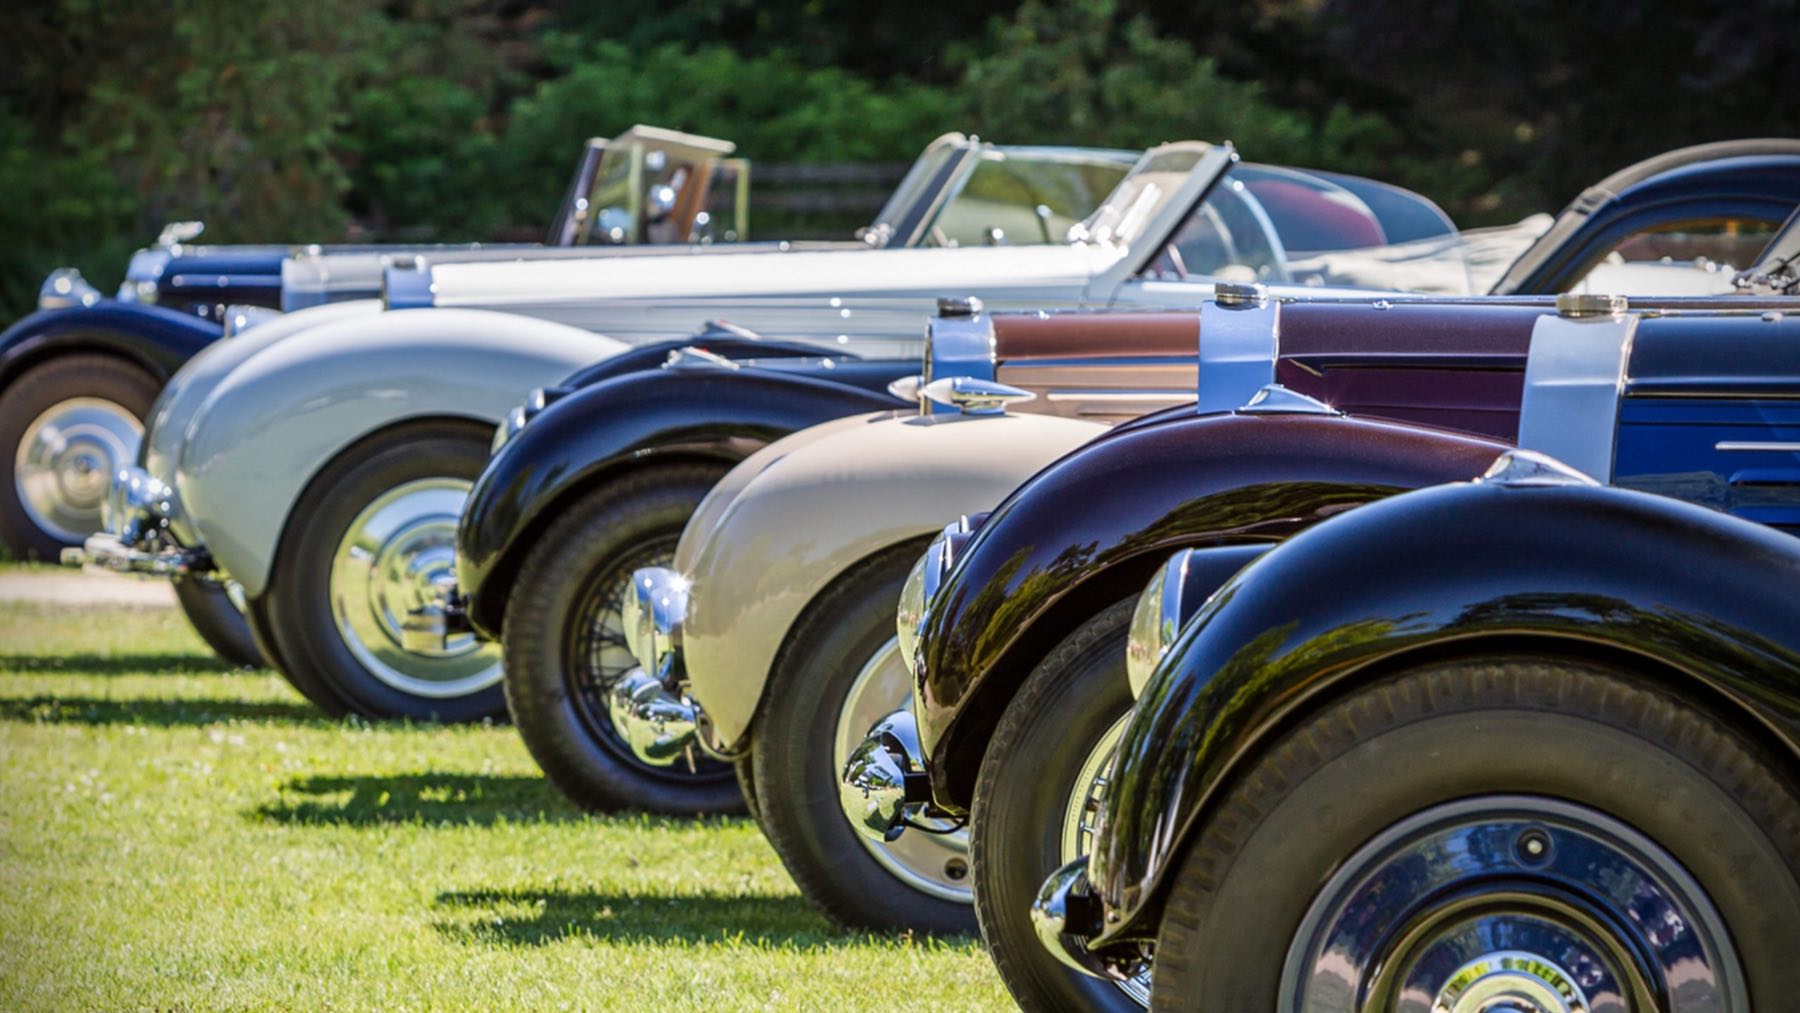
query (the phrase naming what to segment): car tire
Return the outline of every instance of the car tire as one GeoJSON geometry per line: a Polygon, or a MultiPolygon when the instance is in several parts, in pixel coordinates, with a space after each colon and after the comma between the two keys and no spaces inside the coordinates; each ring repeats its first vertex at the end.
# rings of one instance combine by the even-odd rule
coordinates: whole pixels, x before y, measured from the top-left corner
{"type": "MultiPolygon", "coordinates": [[[[973,933],[977,928],[967,885],[967,858],[956,851],[961,835],[939,839],[914,828],[881,851],[857,833],[840,807],[838,781],[844,762],[834,754],[847,751],[844,713],[860,680],[877,666],[889,682],[899,653],[893,646],[896,608],[902,584],[923,545],[912,542],[856,565],[813,601],[791,629],[773,667],[751,738],[756,796],[764,832],[808,902],[841,927],[882,931],[917,931],[943,935],[973,933]],[[916,864],[889,865],[900,848],[926,847],[916,864]],[[960,882],[946,878],[960,868],[960,882]]],[[[908,701],[904,692],[877,708],[890,711],[908,701]]],[[[879,715],[872,716],[850,735],[858,742],[879,715]]],[[[901,668],[900,689],[910,686],[901,668]]]]}
{"type": "Polygon", "coordinates": [[[1097,755],[1102,748],[1109,753],[1133,704],[1125,668],[1125,642],[1135,600],[1119,601],[1077,628],[1035,667],[1004,711],[982,759],[971,807],[970,848],[976,910],[984,938],[1005,984],[1022,1010],[1143,1010],[1148,999],[1148,981],[1136,982],[1132,993],[1117,983],[1082,975],[1054,958],[1040,943],[1029,913],[1044,878],[1085,851],[1085,835],[1067,826],[1073,805],[1089,798],[1093,779],[1110,768],[1110,759],[1097,755]]]}
{"type": "MultiPolygon", "coordinates": [[[[1357,938],[1382,938],[1381,920],[1394,910],[1409,910],[1407,939],[1418,940],[1441,903],[1479,904],[1527,874],[1511,822],[1542,808],[1546,827],[1575,826],[1637,843],[1619,853],[1664,857],[1670,883],[1691,883],[1733,946],[1748,994],[1717,1008],[1769,1008],[1800,992],[1800,803],[1793,780],[1760,746],[1725,719],[1637,674],[1590,662],[1521,656],[1428,663],[1350,691],[1285,731],[1242,769],[1196,827],[1174,872],[1155,947],[1153,1008],[1270,1009],[1283,997],[1283,974],[1333,920],[1320,910],[1359,913],[1357,938]],[[1409,851],[1411,837],[1458,820],[1487,821],[1502,834],[1466,837],[1409,851]],[[1333,907],[1343,882],[1381,886],[1358,906],[1333,907]],[[1408,860],[1387,877],[1371,862],[1395,853],[1408,860]],[[1467,881],[1434,878],[1440,868],[1467,881]]],[[[1666,921],[1640,883],[1615,877],[1585,893],[1601,900],[1599,920],[1614,915],[1613,891],[1631,899],[1630,917],[1602,933],[1656,932],[1666,921]]],[[[1294,980],[1332,1008],[1353,1008],[1348,996],[1366,984],[1352,959],[1333,953],[1331,995],[1302,973],[1294,980]]],[[[1556,865],[1545,865],[1516,896],[1554,896],[1556,865]]],[[[1587,854],[1559,837],[1541,839],[1534,852],[1544,856],[1587,854]]],[[[1713,935],[1712,921],[1690,911],[1678,936],[1713,935]]],[[[1678,976],[1703,983],[1709,970],[1691,963],[1678,976]]],[[[1582,974],[1591,978],[1599,964],[1585,960],[1582,974]]]]}
{"type": "Polygon", "coordinates": [[[262,668],[268,665],[251,631],[247,615],[232,599],[229,589],[224,583],[189,577],[178,577],[173,582],[177,600],[190,624],[213,652],[230,665],[247,668],[262,668]]]}
{"type": "Polygon", "coordinates": [[[116,355],[79,353],[58,356],[26,369],[0,392],[0,460],[4,461],[7,477],[0,484],[0,538],[14,559],[57,562],[62,548],[80,545],[87,535],[101,531],[101,510],[115,473],[136,460],[144,425],[161,385],[149,372],[116,355]]]}
{"type": "Polygon", "coordinates": [[[762,818],[760,807],[755,793],[754,764],[749,758],[740,758],[733,761],[733,769],[742,794],[747,814],[751,819],[760,823],[762,818]]]}
{"type": "Polygon", "coordinates": [[[436,598],[434,578],[450,575],[456,526],[469,487],[486,463],[490,432],[472,422],[436,421],[399,426],[367,438],[339,455],[311,481],[292,509],[261,605],[284,673],[303,694],[334,716],[354,714],[373,720],[400,719],[454,723],[504,717],[499,646],[467,639],[441,655],[427,656],[404,649],[399,636],[405,610],[436,598]]]}
{"type": "Polygon", "coordinates": [[[611,723],[606,697],[612,681],[636,665],[625,645],[616,611],[629,589],[631,571],[641,566],[669,564],[684,525],[723,471],[708,465],[673,465],[642,471],[608,483],[555,510],[556,518],[527,553],[515,579],[504,620],[505,695],[520,735],[552,784],[583,808],[605,812],[633,809],[683,816],[745,812],[745,802],[731,765],[707,757],[695,747],[688,761],[658,768],[637,758],[611,723]],[[614,626],[596,629],[609,615],[614,626]]]}

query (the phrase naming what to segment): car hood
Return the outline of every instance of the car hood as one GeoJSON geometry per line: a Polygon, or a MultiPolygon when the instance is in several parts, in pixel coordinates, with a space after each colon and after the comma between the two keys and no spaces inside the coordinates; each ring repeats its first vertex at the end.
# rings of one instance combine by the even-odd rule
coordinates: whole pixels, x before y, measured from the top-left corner
{"type": "Polygon", "coordinates": [[[1051,287],[1080,292],[1095,271],[1125,255],[1118,249],[1085,244],[1060,246],[853,251],[796,249],[763,256],[707,257],[702,265],[682,257],[613,258],[432,265],[435,305],[511,310],[556,319],[575,306],[622,301],[712,300],[728,306],[735,299],[785,299],[830,307],[830,300],[912,295],[934,297],[942,293],[1051,287]]]}

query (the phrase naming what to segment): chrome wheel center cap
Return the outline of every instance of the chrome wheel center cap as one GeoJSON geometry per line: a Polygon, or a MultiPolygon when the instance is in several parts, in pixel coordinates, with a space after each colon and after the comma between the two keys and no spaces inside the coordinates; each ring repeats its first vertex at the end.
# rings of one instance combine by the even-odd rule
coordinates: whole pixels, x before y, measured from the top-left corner
{"type": "Polygon", "coordinates": [[[441,698],[464,696],[496,684],[501,678],[499,647],[466,634],[450,637],[442,645],[420,650],[407,649],[402,632],[408,612],[438,599],[453,580],[456,526],[471,483],[465,479],[435,478],[407,482],[374,499],[347,528],[331,566],[331,596],[338,635],[357,660],[374,678],[411,695],[441,698]]]}
{"type": "Polygon", "coordinates": [[[1586,997],[1571,975],[1561,967],[1539,955],[1522,951],[1499,951],[1471,960],[1453,973],[1438,994],[1432,1008],[1433,1013],[1584,1013],[1590,1008],[1586,997]]]}
{"type": "MultiPolygon", "coordinates": [[[[921,818],[914,823],[927,829],[912,829],[893,840],[881,844],[858,832],[855,836],[877,862],[902,883],[929,896],[960,903],[973,903],[973,893],[969,878],[967,830],[955,829],[944,820],[921,818]]],[[[843,771],[855,746],[860,745],[875,723],[908,702],[911,694],[911,677],[901,661],[898,638],[888,640],[864,666],[853,683],[838,719],[832,757],[833,773],[843,771]]]]}
{"type": "MultiPolygon", "coordinates": [[[[396,616],[403,619],[407,612],[437,601],[454,585],[454,524],[446,525],[441,517],[425,518],[399,533],[382,546],[372,570],[372,578],[386,607],[379,611],[383,625],[398,637],[399,629],[393,625],[396,616]]],[[[478,645],[471,637],[449,638],[444,647],[413,651],[428,657],[458,657],[476,649],[478,645]]]]}
{"type": "Polygon", "coordinates": [[[101,528],[101,508],[107,496],[112,475],[135,458],[143,431],[140,422],[123,406],[101,398],[82,397],[53,404],[26,427],[15,454],[14,481],[19,500],[37,527],[65,541],[76,542],[101,528]]]}

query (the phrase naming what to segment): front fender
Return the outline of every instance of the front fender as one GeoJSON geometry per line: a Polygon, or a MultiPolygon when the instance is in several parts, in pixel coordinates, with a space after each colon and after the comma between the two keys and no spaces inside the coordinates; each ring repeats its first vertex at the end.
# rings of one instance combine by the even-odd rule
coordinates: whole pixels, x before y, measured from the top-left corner
{"type": "MultiPolygon", "coordinates": [[[[203,410],[216,385],[235,368],[269,346],[325,323],[380,313],[380,302],[370,300],[323,306],[284,314],[228,340],[216,341],[192,357],[168,380],[152,408],[140,452],[140,463],[153,475],[172,486],[181,449],[196,415],[203,410]]],[[[190,546],[195,535],[179,511],[173,518],[176,537],[190,546]]]]}
{"type": "Polygon", "coordinates": [[[1098,423],[1046,416],[880,415],[845,418],[775,442],[738,466],[702,504],[678,547],[676,567],[692,579],[682,653],[695,698],[707,708],[722,746],[735,744],[749,729],[775,658],[793,622],[817,595],[851,566],[877,552],[933,532],[959,514],[989,509],[1039,467],[1106,430],[1098,423]]]}
{"type": "MultiPolygon", "coordinates": [[[[1047,467],[1009,496],[968,543],[929,609],[916,676],[919,731],[938,804],[956,812],[966,810],[983,753],[1002,711],[1036,663],[1075,627],[1113,602],[1137,593],[1170,552],[1178,548],[1274,543],[1337,513],[1396,493],[1480,474],[1508,445],[1468,434],[1332,415],[1229,413],[1173,416],[1163,422],[1113,432],[1047,467]]],[[[1220,583],[1238,567],[1215,574],[1220,583]]]]}
{"type": "Polygon", "coordinates": [[[418,418],[457,418],[493,425],[532,387],[554,383],[582,365],[624,349],[624,344],[591,332],[494,312],[432,310],[392,312],[323,324],[266,347],[237,365],[216,384],[190,422],[175,470],[175,485],[184,513],[214,560],[255,598],[265,590],[273,557],[293,503],[320,468],[353,442],[396,424],[418,418]]]}
{"type": "Polygon", "coordinates": [[[1720,513],[1648,494],[1590,486],[1520,487],[1481,482],[1434,487],[1371,505],[1293,538],[1239,573],[1195,617],[1147,685],[1124,736],[1089,874],[1108,910],[1103,942],[1152,935],[1166,878],[1211,802],[1281,729],[1355,682],[1366,682],[1421,656],[1478,655],[1485,647],[1600,655],[1706,702],[1800,770],[1800,539],[1720,513]]]}
{"type": "MultiPolygon", "coordinates": [[[[468,600],[468,615],[477,628],[497,638],[518,564],[544,527],[574,498],[623,471],[675,460],[710,460],[728,467],[784,435],[827,420],[901,405],[897,398],[817,376],[753,367],[650,368],[592,383],[546,407],[493,457],[470,495],[458,533],[458,581],[468,600]]],[[[846,363],[835,368],[847,372],[874,368],[896,379],[916,362],[846,363]]]]}
{"type": "Polygon", "coordinates": [[[139,365],[161,381],[166,379],[195,354],[221,337],[221,324],[155,305],[103,299],[91,305],[38,310],[15,322],[0,335],[0,390],[11,384],[19,373],[48,358],[67,352],[98,351],[120,356],[139,365]]]}

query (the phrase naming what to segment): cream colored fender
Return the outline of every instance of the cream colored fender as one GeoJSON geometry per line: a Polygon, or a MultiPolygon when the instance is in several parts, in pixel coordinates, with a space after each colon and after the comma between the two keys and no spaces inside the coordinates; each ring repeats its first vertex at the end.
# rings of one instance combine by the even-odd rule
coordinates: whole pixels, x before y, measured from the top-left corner
{"type": "Polygon", "coordinates": [[[183,426],[185,435],[174,463],[174,484],[182,515],[213,560],[254,598],[264,592],[274,555],[294,504],[314,475],[338,454],[362,438],[410,419],[457,418],[495,426],[533,387],[553,384],[578,368],[624,350],[624,343],[577,328],[495,312],[436,309],[392,312],[325,323],[263,348],[221,378],[183,426]]]}
{"type": "Polygon", "coordinates": [[[1099,423],[1036,415],[924,415],[883,413],[836,420],[780,439],[739,464],[706,498],[682,535],[675,566],[691,580],[682,650],[693,697],[707,710],[722,743],[735,743],[748,732],[777,654],[795,621],[816,596],[850,567],[877,552],[936,531],[961,514],[992,509],[1019,484],[1054,459],[1107,430],[1099,423]]]}

